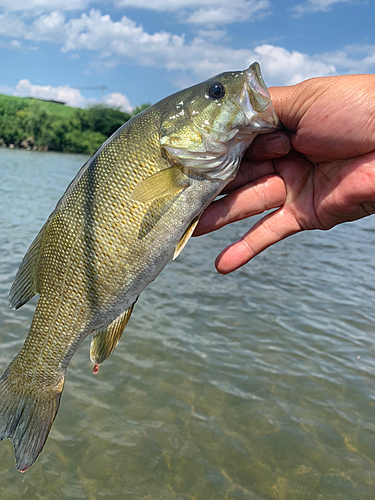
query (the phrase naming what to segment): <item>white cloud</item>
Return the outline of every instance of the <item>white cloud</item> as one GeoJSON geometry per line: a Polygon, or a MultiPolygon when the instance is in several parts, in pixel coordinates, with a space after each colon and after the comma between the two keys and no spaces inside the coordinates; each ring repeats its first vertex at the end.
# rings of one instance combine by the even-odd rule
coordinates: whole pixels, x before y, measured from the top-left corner
{"type": "Polygon", "coordinates": [[[259,14],[268,12],[270,5],[270,0],[138,0],[115,0],[115,6],[124,8],[128,7],[153,10],[163,12],[178,12],[180,22],[202,25],[221,25],[236,22],[254,21],[259,19],[259,14]]]}
{"type": "Polygon", "coordinates": [[[119,21],[113,21],[109,15],[102,15],[98,10],[91,10],[89,15],[84,14],[79,18],[70,20],[64,25],[65,39],[62,49],[65,53],[74,50],[87,50],[105,52],[107,57],[111,54],[117,58],[124,57],[129,60],[134,60],[141,65],[185,72],[189,72],[199,78],[206,78],[220,72],[233,69],[240,69],[245,67],[255,60],[259,60],[262,64],[269,81],[275,84],[290,84],[314,76],[332,74],[337,73],[334,64],[322,62],[314,58],[296,51],[290,52],[283,48],[267,44],[251,49],[233,49],[223,42],[220,46],[220,32],[215,32],[211,40],[205,31],[197,35],[190,43],[186,43],[184,36],[175,35],[167,32],[148,33],[139,25],[125,16],[119,21]]]}
{"type": "MultiPolygon", "coordinates": [[[[187,42],[184,36],[163,31],[149,33],[142,26],[125,16],[115,22],[110,15],[102,15],[100,11],[92,9],[88,14],[66,20],[63,13],[56,11],[41,16],[31,24],[8,23],[14,30],[13,38],[24,38],[28,40],[42,40],[61,45],[61,51],[76,55],[83,51],[91,51],[96,54],[95,60],[90,63],[92,68],[107,70],[119,64],[133,62],[142,66],[162,68],[168,71],[174,71],[173,81],[193,83],[223,71],[242,69],[257,59],[261,64],[267,85],[288,85],[315,76],[322,76],[348,72],[360,72],[373,71],[375,67],[375,46],[356,46],[346,47],[340,51],[314,55],[305,54],[298,51],[290,51],[280,46],[269,44],[261,44],[254,48],[233,49],[226,38],[226,32],[222,30],[200,30],[192,40],[187,42]]],[[[83,106],[87,102],[77,89],[65,87],[36,86],[25,80],[22,88],[27,88],[28,95],[36,95],[31,92],[51,93],[51,98],[64,100],[74,105],[83,106]]],[[[107,101],[126,109],[130,107],[127,97],[107,96],[107,101]]],[[[5,27],[0,23],[0,30],[5,27]]],[[[10,22],[15,20],[9,16],[10,22]]]]}
{"type": "Polygon", "coordinates": [[[63,86],[54,87],[50,85],[40,85],[32,84],[28,79],[22,79],[17,84],[14,95],[25,97],[35,97],[45,99],[51,99],[64,102],[70,106],[83,107],[88,101],[82,96],[80,90],[72,88],[67,85],[63,86]]]}
{"type": "Polygon", "coordinates": [[[261,62],[266,81],[274,82],[284,85],[291,85],[312,77],[332,75],[337,73],[336,66],[329,61],[325,62],[297,51],[290,52],[284,48],[271,45],[264,45],[256,47],[254,51],[257,55],[256,59],[261,62]]]}
{"type": "Polygon", "coordinates": [[[227,0],[115,0],[116,6],[121,7],[127,7],[143,9],[149,9],[159,11],[176,11],[181,9],[194,8],[200,7],[203,5],[211,6],[215,5],[215,3],[219,5],[223,3],[227,2],[227,0]]]}
{"type": "Polygon", "coordinates": [[[34,51],[38,50],[38,47],[27,45],[22,44],[18,39],[14,39],[9,43],[5,44],[1,44],[1,48],[2,47],[20,52],[25,52],[34,51]]]}
{"type": "MultiPolygon", "coordinates": [[[[223,25],[235,22],[253,21],[259,19],[259,15],[269,12],[270,6],[270,0],[151,0],[113,0],[117,8],[134,8],[152,10],[162,12],[173,12],[177,14],[180,22],[199,24],[223,25]]],[[[41,0],[0,0],[0,8],[3,8],[7,13],[12,12],[22,12],[28,15],[39,15],[46,12],[83,10],[88,7],[92,0],[41,0]]]]}
{"type": "Polygon", "coordinates": [[[166,59],[173,59],[183,48],[185,41],[184,37],[163,31],[152,34],[147,33],[141,26],[125,16],[119,21],[113,21],[109,15],[101,15],[100,11],[92,9],[89,14],[82,14],[80,18],[72,19],[67,22],[64,27],[65,33],[65,38],[62,48],[63,53],[73,50],[92,50],[125,56],[131,59],[136,59],[139,64],[144,65],[155,66],[166,59]]]}
{"type": "Polygon", "coordinates": [[[260,13],[265,14],[267,9],[271,6],[268,0],[259,1],[229,0],[230,1],[217,2],[211,7],[205,6],[201,7],[190,15],[185,22],[202,25],[219,25],[228,24],[236,22],[253,21],[258,20],[260,13]]]}
{"type": "Polygon", "coordinates": [[[13,38],[23,37],[27,31],[24,22],[12,15],[4,14],[0,14],[0,35],[13,38]]]}
{"type": "Polygon", "coordinates": [[[59,11],[54,11],[49,14],[43,15],[36,19],[33,24],[27,37],[36,40],[51,40],[59,41],[63,39],[64,35],[64,30],[65,18],[64,14],[59,11]]]}
{"type": "Polygon", "coordinates": [[[41,15],[34,20],[34,22],[30,23],[25,22],[21,17],[13,13],[7,13],[0,15],[0,35],[10,38],[21,38],[38,41],[43,40],[49,41],[55,43],[60,43],[64,40],[65,18],[64,14],[59,11],[54,11],[48,14],[41,15]]]}
{"type": "Polygon", "coordinates": [[[48,2],[45,0],[0,0],[0,7],[3,7],[7,12],[24,11],[37,11],[41,12],[57,10],[81,10],[87,7],[90,0],[49,0],[48,2]]]}
{"type": "Polygon", "coordinates": [[[293,9],[297,16],[301,16],[306,13],[324,12],[330,11],[334,4],[340,3],[344,3],[353,2],[353,0],[308,0],[302,4],[296,5],[293,9]]]}
{"type": "MultiPolygon", "coordinates": [[[[71,87],[67,85],[55,87],[51,85],[42,85],[32,84],[28,79],[23,79],[18,82],[15,91],[9,92],[9,87],[7,92],[20,97],[34,97],[44,99],[48,99],[57,100],[65,103],[70,106],[77,107],[84,107],[88,105],[98,103],[96,99],[83,97],[79,89],[71,87]]],[[[107,105],[120,108],[123,111],[129,112],[133,109],[126,95],[125,95],[118,92],[103,96],[102,102],[107,105]]]]}
{"type": "Polygon", "coordinates": [[[326,63],[335,65],[339,69],[340,73],[358,73],[375,72],[375,45],[348,45],[340,50],[328,52],[321,55],[321,60],[326,63]]]}
{"type": "Polygon", "coordinates": [[[133,108],[130,103],[128,98],[124,95],[120,93],[111,93],[103,98],[103,102],[108,105],[114,107],[118,107],[122,111],[127,112],[131,112],[133,108]]]}

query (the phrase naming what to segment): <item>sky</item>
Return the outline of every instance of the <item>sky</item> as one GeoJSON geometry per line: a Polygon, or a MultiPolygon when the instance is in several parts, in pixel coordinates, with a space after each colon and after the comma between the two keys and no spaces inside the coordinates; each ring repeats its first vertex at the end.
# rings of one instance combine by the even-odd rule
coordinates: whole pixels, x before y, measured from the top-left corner
{"type": "Polygon", "coordinates": [[[153,103],[182,88],[197,83],[224,71],[244,69],[255,60],[260,62],[264,79],[267,85],[291,85],[311,77],[353,73],[375,73],[375,2],[370,0],[109,0],[102,2],[87,0],[0,0],[0,93],[60,100],[72,106],[84,107],[99,101],[129,111],[136,106],[146,102],[153,103]]]}

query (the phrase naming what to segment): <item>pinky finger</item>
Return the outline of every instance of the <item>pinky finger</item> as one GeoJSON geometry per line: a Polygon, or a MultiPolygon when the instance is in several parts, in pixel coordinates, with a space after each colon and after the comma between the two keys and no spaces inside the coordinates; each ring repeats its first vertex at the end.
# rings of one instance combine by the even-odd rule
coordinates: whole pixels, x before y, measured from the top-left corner
{"type": "Polygon", "coordinates": [[[229,246],[220,253],[216,260],[215,265],[219,273],[226,274],[232,272],[250,261],[254,257],[269,247],[285,238],[303,230],[293,215],[287,210],[280,208],[262,218],[239,240],[229,246]]]}

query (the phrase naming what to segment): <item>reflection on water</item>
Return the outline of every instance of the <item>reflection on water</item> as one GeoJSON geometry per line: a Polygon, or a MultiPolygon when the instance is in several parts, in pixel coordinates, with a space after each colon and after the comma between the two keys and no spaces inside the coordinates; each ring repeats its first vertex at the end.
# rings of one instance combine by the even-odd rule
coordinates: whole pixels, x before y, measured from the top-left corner
{"type": "MultiPolygon", "coordinates": [[[[119,346],[94,377],[89,359],[89,340],[82,345],[70,364],[60,410],[43,453],[30,471],[21,476],[14,467],[13,448],[9,440],[0,444],[0,499],[28,498],[41,500],[90,499],[252,500],[373,499],[375,483],[375,313],[374,218],[352,223],[325,233],[316,232],[297,235],[273,247],[242,269],[226,277],[218,276],[213,267],[214,256],[228,243],[239,237],[249,225],[249,220],[190,242],[180,257],[142,294],[119,346]]],[[[85,157],[0,149],[0,370],[4,370],[23,343],[35,306],[35,299],[14,313],[7,306],[8,290],[25,251],[85,157]]]]}

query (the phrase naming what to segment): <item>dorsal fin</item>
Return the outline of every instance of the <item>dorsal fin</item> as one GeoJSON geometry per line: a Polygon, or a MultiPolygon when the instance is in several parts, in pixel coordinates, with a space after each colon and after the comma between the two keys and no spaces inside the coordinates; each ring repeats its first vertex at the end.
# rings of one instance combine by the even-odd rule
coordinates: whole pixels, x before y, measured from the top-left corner
{"type": "Polygon", "coordinates": [[[53,213],[42,228],[39,233],[31,244],[25,255],[17,272],[9,294],[9,306],[13,309],[17,309],[26,303],[35,295],[39,293],[37,274],[39,265],[40,249],[46,227],[48,226],[53,213]]]}
{"type": "Polygon", "coordinates": [[[134,307],[135,302],[132,306],[119,316],[106,328],[94,334],[91,344],[90,351],[90,359],[95,364],[93,372],[97,373],[99,366],[114,350],[118,343],[129,320],[134,307]]]}

